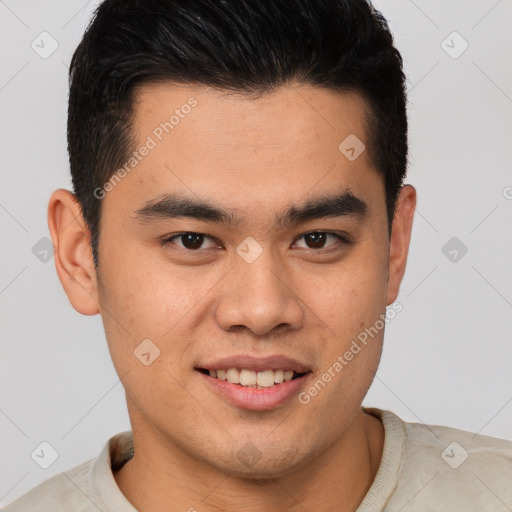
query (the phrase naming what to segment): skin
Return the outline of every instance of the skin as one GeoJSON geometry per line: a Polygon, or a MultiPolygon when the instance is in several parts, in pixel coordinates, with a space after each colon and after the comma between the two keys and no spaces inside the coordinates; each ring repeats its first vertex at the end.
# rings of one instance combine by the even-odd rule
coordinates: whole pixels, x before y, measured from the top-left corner
{"type": "Polygon", "coordinates": [[[102,201],[98,272],[93,265],[87,228],[74,195],[59,189],[51,197],[48,215],[58,275],[73,307],[82,314],[102,316],[111,357],[124,386],[134,439],[135,456],[113,476],[125,496],[140,511],[189,510],[207,511],[236,510],[258,512],[318,510],[329,511],[355,511],[374,480],[381,459],[384,434],[380,421],[362,411],[361,403],[375,375],[382,350],[383,329],[305,406],[295,397],[271,411],[249,411],[233,406],[213,392],[193,367],[205,358],[238,354],[268,355],[281,353],[305,362],[312,367],[311,383],[328,370],[364,328],[373,325],[397,297],[406,264],[416,200],[415,188],[406,184],[400,192],[390,238],[388,234],[383,177],[374,169],[368,147],[355,161],[349,161],[337,148],[350,133],[365,141],[365,102],[357,93],[341,94],[308,85],[292,84],[255,100],[199,86],[163,84],[143,86],[138,92],[133,122],[139,148],[154,129],[192,96],[199,103],[102,201]],[[205,200],[241,215],[244,222],[238,226],[180,218],[138,222],[135,212],[161,193],[176,193],[205,200]],[[275,216],[289,206],[338,190],[349,190],[368,205],[367,215],[324,218],[287,226],[275,227],[275,216]],[[185,231],[208,234],[200,250],[187,249],[180,237],[164,246],[161,239],[185,231]],[[250,235],[262,246],[263,253],[250,265],[235,252],[238,245],[250,235]],[[134,356],[134,349],[148,337],[162,353],[147,367],[134,356]],[[347,234],[354,243],[347,245],[330,235],[319,249],[301,236],[313,231],[347,234]],[[249,468],[236,454],[249,441],[256,446],[261,459],[249,468]]]}

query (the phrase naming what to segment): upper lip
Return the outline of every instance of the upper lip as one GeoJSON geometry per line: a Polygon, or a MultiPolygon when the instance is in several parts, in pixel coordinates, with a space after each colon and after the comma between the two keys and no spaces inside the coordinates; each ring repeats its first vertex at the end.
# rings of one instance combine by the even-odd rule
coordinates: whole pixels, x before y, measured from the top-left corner
{"type": "Polygon", "coordinates": [[[224,370],[232,368],[248,369],[257,372],[268,370],[274,370],[281,369],[285,371],[292,370],[298,373],[305,373],[311,371],[311,368],[295,359],[282,355],[274,355],[263,357],[259,357],[248,355],[234,355],[221,358],[213,361],[202,363],[196,367],[208,370],[224,370]]]}

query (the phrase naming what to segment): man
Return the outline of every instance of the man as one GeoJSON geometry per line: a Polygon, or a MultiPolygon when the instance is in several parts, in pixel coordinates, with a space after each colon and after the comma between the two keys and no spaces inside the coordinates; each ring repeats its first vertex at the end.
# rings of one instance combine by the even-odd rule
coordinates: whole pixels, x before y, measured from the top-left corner
{"type": "Polygon", "coordinates": [[[397,296],[405,269],[416,200],[415,188],[403,184],[407,163],[406,99],[401,59],[384,18],[364,1],[235,1],[107,0],[100,5],[75,54],[70,67],[68,138],[74,193],[58,189],[51,197],[48,214],[58,275],[73,307],[85,316],[101,313],[112,360],[124,387],[132,430],[110,438],[97,458],[46,481],[4,509],[10,511],[255,511],[359,511],[506,510],[511,507],[512,443],[444,427],[405,423],[390,411],[362,408],[361,404],[378,368],[386,320],[401,309],[397,296]]]}

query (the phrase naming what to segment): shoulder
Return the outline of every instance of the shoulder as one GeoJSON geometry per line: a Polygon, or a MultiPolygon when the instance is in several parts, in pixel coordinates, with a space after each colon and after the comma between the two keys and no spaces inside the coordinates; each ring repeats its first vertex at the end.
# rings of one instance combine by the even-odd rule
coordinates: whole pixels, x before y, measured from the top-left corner
{"type": "Polygon", "coordinates": [[[117,486],[113,472],[120,467],[133,456],[133,437],[131,431],[124,431],[113,436],[105,442],[98,456],[48,479],[5,507],[1,512],[68,512],[72,510],[76,512],[96,512],[100,510],[115,510],[119,512],[136,512],[117,486]]]}
{"type": "Polygon", "coordinates": [[[410,423],[404,422],[406,440],[407,458],[411,464],[418,464],[423,461],[430,460],[434,466],[451,470],[450,474],[461,469],[463,473],[469,472],[473,473],[478,472],[488,473],[493,472],[497,469],[512,478],[512,441],[483,435],[462,430],[456,428],[438,425],[426,425],[418,423],[410,423]]]}
{"type": "Polygon", "coordinates": [[[72,510],[79,511],[98,510],[98,508],[90,499],[91,494],[89,474],[95,459],[91,459],[71,469],[62,472],[44,481],[5,507],[2,512],[44,512],[48,511],[57,512],[62,512],[72,510]]]}
{"type": "Polygon", "coordinates": [[[401,424],[403,435],[402,454],[398,482],[392,502],[405,506],[403,511],[412,510],[420,511],[427,510],[460,510],[469,511],[500,510],[503,505],[512,506],[510,489],[512,489],[512,441],[482,435],[446,426],[405,422],[389,411],[382,411],[385,417],[401,424]]]}

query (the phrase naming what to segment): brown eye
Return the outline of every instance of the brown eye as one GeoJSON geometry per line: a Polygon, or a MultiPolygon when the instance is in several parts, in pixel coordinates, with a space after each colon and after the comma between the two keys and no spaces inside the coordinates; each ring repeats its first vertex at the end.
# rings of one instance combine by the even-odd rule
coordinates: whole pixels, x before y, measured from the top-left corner
{"type": "Polygon", "coordinates": [[[308,247],[317,249],[318,248],[322,248],[326,241],[327,237],[326,233],[311,233],[304,236],[305,240],[308,247]]]}
{"type": "Polygon", "coordinates": [[[185,248],[195,250],[200,248],[204,241],[204,235],[195,233],[187,233],[180,236],[182,243],[185,248]]]}
{"type": "Polygon", "coordinates": [[[322,232],[311,232],[303,235],[296,240],[300,241],[302,238],[305,242],[305,246],[299,248],[316,249],[324,249],[332,246],[336,244],[336,240],[341,241],[341,243],[349,243],[343,236],[332,233],[322,232]],[[334,239],[334,242],[327,245],[326,244],[329,239],[334,239]]]}
{"type": "Polygon", "coordinates": [[[167,238],[162,241],[163,245],[176,245],[181,248],[187,250],[193,251],[197,251],[200,249],[210,248],[208,247],[202,247],[205,242],[206,241],[210,240],[210,247],[215,247],[216,245],[213,240],[209,236],[199,233],[189,232],[174,235],[167,238]]]}

